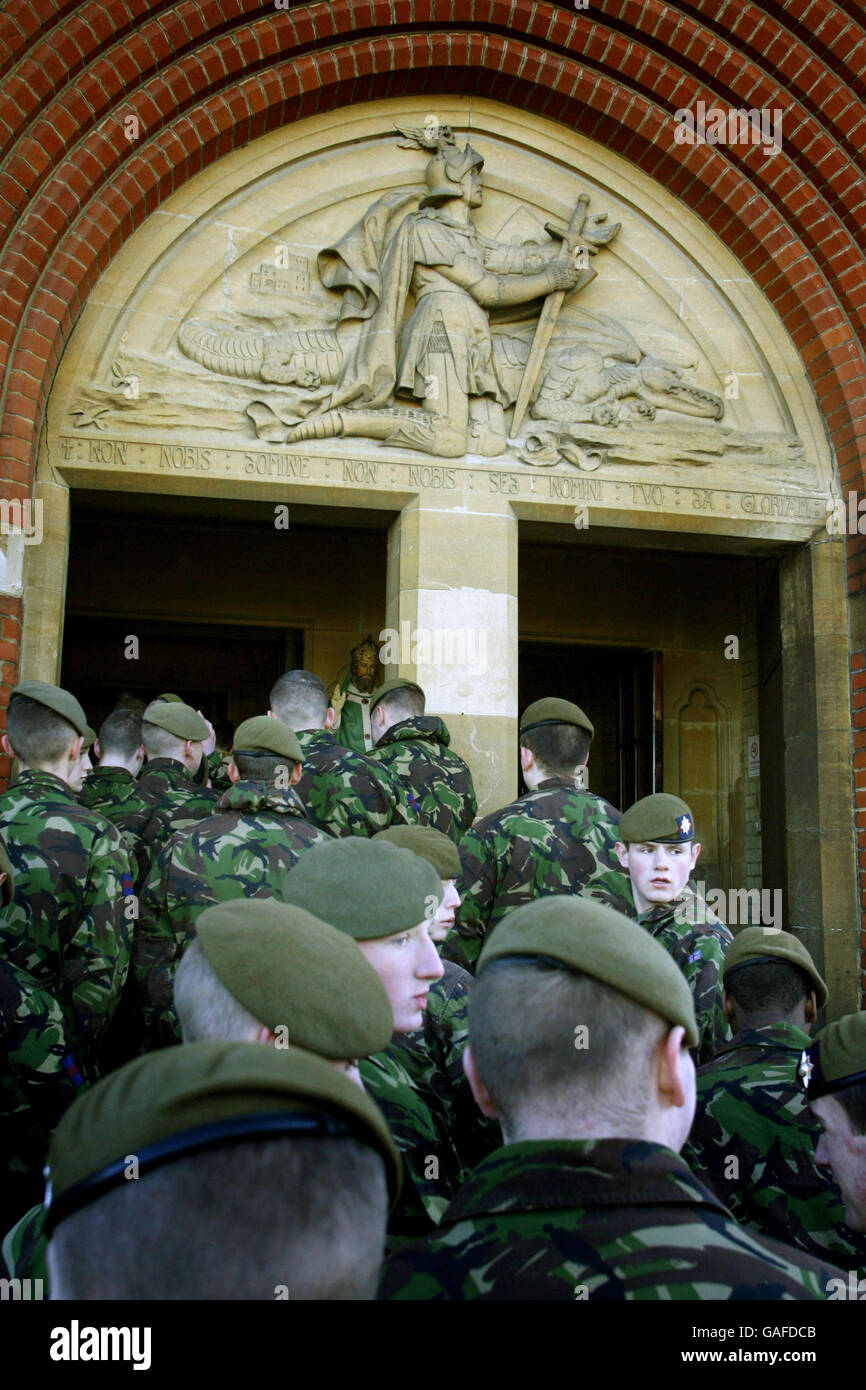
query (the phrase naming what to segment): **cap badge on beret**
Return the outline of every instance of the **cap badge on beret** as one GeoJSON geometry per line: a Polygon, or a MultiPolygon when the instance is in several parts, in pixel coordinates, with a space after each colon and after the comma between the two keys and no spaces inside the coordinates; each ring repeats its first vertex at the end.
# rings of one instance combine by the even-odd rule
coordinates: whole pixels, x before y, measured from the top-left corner
{"type": "Polygon", "coordinates": [[[692,829],[692,823],[690,817],[686,815],[676,817],[676,821],[678,834],[685,838],[691,837],[692,829]]]}
{"type": "Polygon", "coordinates": [[[798,1066],[798,1074],[803,1084],[804,1088],[808,1088],[814,1068],[814,1063],[813,1063],[808,1050],[804,1049],[801,1054],[798,1066]]]}

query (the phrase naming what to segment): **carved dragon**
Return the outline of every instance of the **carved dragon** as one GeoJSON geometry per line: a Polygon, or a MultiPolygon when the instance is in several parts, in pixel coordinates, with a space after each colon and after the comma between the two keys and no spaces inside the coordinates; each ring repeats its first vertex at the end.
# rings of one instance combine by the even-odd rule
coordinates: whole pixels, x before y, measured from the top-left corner
{"type": "Polygon", "coordinates": [[[638,362],[606,361],[602,354],[586,343],[561,351],[545,375],[531,410],[531,417],[571,423],[594,423],[600,425],[614,425],[632,420],[652,420],[659,408],[701,418],[721,419],[724,413],[724,399],[686,381],[679,368],[652,355],[643,355],[638,362]]]}

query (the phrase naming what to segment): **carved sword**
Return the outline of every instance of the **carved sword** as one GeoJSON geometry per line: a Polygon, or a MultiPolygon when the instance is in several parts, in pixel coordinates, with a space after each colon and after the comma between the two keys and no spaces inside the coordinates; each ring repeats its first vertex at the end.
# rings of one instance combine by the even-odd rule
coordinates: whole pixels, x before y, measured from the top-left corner
{"type": "MultiPolygon", "coordinates": [[[[566,293],[572,291],[554,290],[546,296],[539,319],[517,398],[511,430],[511,437],[517,437],[532,396],[566,293]]],[[[570,261],[583,231],[590,199],[588,194],[583,193],[578,196],[573,214],[565,233],[548,223],[545,228],[553,235],[561,238],[562,243],[557,259],[564,261],[570,261]]],[[[597,276],[594,270],[588,268],[581,271],[574,289],[582,288],[597,276]]]]}

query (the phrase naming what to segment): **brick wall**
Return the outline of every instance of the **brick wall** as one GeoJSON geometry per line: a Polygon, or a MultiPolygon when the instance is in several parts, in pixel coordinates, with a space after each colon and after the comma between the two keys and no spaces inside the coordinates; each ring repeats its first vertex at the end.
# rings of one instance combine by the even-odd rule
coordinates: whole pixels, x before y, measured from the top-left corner
{"type": "MultiPolygon", "coordinates": [[[[866,136],[866,113],[857,93],[866,62],[866,29],[854,6],[823,0],[774,0],[764,8],[744,0],[591,0],[588,10],[530,0],[331,0],[279,10],[256,0],[5,0],[0,27],[0,497],[28,498],[45,403],[65,342],[97,279],[127,237],[169,194],[214,160],[265,133],[315,112],[400,94],[474,93],[531,110],[576,130],[636,164],[693,209],[723,241],[774,304],[805,364],[834,449],[843,491],[862,487],[866,405],[866,282],[860,238],[866,215],[860,156],[866,136]],[[673,144],[673,112],[711,105],[782,109],[783,149],[767,159],[758,148],[673,144]]],[[[859,536],[850,545],[851,592],[861,592],[866,571],[866,546],[859,536]]],[[[3,600],[4,642],[18,642],[19,607],[3,600]]],[[[15,677],[16,661],[7,655],[0,665],[0,715],[15,677]]]]}

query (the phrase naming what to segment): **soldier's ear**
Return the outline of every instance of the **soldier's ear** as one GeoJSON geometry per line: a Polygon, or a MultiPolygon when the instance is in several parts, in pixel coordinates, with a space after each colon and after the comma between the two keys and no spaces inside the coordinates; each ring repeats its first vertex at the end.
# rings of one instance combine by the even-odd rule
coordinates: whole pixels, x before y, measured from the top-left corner
{"type": "Polygon", "coordinates": [[[99,741],[100,740],[96,739],[93,744],[93,753],[97,759],[101,759],[102,754],[101,751],[99,741]]]}
{"type": "Polygon", "coordinates": [[[520,756],[521,770],[525,773],[531,769],[534,765],[534,756],[531,750],[520,744],[520,756]]]}
{"type": "Polygon", "coordinates": [[[628,847],[621,841],[616,843],[615,847],[615,851],[620,864],[628,872],[628,847]]]}
{"type": "Polygon", "coordinates": [[[724,1017],[733,1027],[735,1009],[734,1002],[723,987],[722,992],[722,1002],[724,1017]]]}
{"type": "Polygon", "coordinates": [[[481,1113],[487,1118],[496,1119],[498,1115],[497,1110],[493,1101],[478,1073],[471,1047],[468,1043],[464,1049],[462,1060],[463,1069],[469,1084],[474,1099],[481,1113]]]}
{"type": "Polygon", "coordinates": [[[323,727],[326,730],[330,730],[333,726],[336,718],[336,714],[333,707],[329,706],[327,710],[323,727]]]}
{"type": "Polygon", "coordinates": [[[231,783],[237,783],[240,779],[240,775],[237,767],[234,761],[229,761],[227,768],[227,774],[231,783]]]}
{"type": "Polygon", "coordinates": [[[806,1023],[811,1024],[817,1020],[818,1007],[817,1002],[817,996],[815,990],[811,990],[807,993],[805,1002],[804,1015],[806,1023]]]}
{"type": "Polygon", "coordinates": [[[4,733],[0,738],[0,746],[2,746],[3,750],[9,757],[14,758],[17,756],[14,751],[7,735],[4,733]]]}
{"type": "Polygon", "coordinates": [[[83,736],[78,736],[69,747],[67,751],[67,755],[69,763],[76,763],[80,757],[83,745],[83,736]]]}
{"type": "Polygon", "coordinates": [[[300,780],[302,775],[302,765],[300,762],[296,762],[293,767],[290,779],[290,785],[293,786],[297,784],[300,780]]]}

